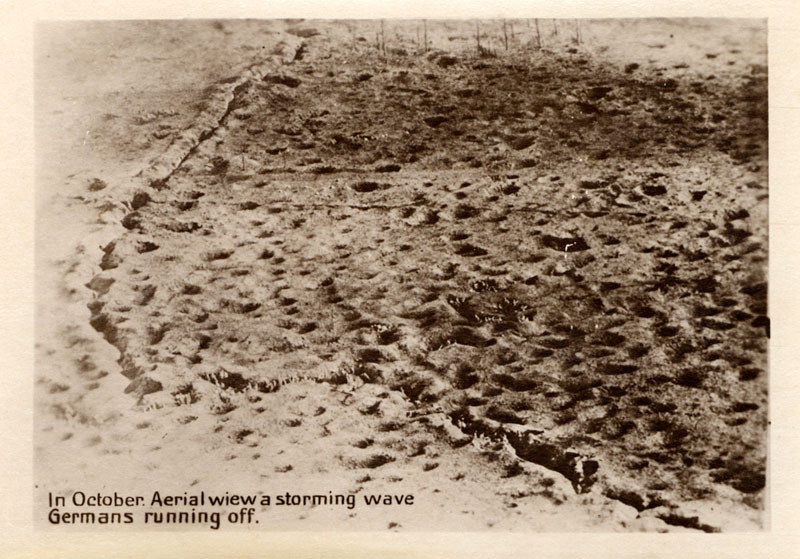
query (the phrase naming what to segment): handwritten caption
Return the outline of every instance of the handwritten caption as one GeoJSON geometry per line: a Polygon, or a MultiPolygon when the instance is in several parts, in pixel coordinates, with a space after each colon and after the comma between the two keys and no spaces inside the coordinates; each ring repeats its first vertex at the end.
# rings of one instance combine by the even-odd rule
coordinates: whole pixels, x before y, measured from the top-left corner
{"type": "Polygon", "coordinates": [[[332,492],[313,494],[300,494],[288,492],[275,494],[245,494],[233,493],[213,494],[202,491],[197,493],[167,494],[156,490],[147,496],[139,495],[125,495],[115,492],[108,494],[77,491],[68,496],[48,494],[48,522],[53,525],[90,525],[135,524],[154,526],[173,525],[198,525],[217,530],[224,524],[239,525],[259,524],[258,514],[270,507],[341,507],[351,510],[359,506],[375,508],[394,506],[414,506],[415,497],[410,494],[364,494],[358,497],[354,494],[336,494],[332,492]]]}

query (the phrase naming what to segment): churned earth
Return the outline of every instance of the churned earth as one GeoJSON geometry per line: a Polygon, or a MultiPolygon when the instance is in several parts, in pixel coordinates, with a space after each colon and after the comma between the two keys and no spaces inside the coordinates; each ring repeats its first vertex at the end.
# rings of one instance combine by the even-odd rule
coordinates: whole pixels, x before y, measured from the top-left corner
{"type": "Polygon", "coordinates": [[[363,21],[240,21],[43,24],[37,40],[37,149],[39,153],[36,422],[37,498],[82,491],[296,494],[414,495],[413,506],[263,507],[257,529],[605,531],[738,531],[764,528],[767,415],[767,91],[765,22],[712,20],[494,21],[470,22],[363,21]]]}

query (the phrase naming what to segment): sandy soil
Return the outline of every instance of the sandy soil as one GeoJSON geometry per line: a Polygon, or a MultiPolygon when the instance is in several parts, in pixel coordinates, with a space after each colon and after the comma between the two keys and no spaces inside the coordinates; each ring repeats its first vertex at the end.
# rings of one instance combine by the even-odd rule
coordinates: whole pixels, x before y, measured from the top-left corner
{"type": "Polygon", "coordinates": [[[474,22],[427,22],[428,48],[421,22],[389,22],[381,39],[378,22],[223,21],[50,24],[37,37],[37,255],[36,498],[45,512],[48,493],[110,492],[132,495],[238,492],[273,496],[250,528],[288,530],[739,531],[763,528],[767,415],[767,306],[766,30],[762,22],[691,20],[541,22],[509,21],[504,34],[500,22],[481,22],[481,56],[477,53],[474,22]],[[277,506],[275,495],[292,494],[414,495],[413,506],[277,506]]]}

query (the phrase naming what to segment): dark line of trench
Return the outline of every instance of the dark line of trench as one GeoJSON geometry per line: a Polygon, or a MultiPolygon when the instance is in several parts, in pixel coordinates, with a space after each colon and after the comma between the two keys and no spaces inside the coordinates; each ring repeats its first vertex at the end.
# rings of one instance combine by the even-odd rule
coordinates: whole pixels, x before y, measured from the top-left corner
{"type": "Polygon", "coordinates": [[[251,79],[247,79],[233,88],[231,98],[228,102],[223,113],[217,121],[215,125],[201,132],[196,143],[194,143],[169,173],[162,177],[155,178],[150,181],[150,186],[158,189],[164,188],[171,178],[196,151],[203,143],[214,135],[224,124],[231,112],[235,109],[239,94],[251,83],[251,79]]]}
{"type": "MultiPolygon", "coordinates": [[[[196,140],[186,151],[176,164],[165,174],[150,179],[150,186],[156,188],[163,188],[170,179],[182,166],[189,157],[194,154],[199,146],[215,134],[218,129],[223,126],[227,118],[236,106],[239,94],[253,81],[263,78],[263,73],[255,70],[260,66],[267,64],[271,59],[255,60],[245,67],[239,76],[234,79],[233,83],[242,80],[231,90],[231,98],[226,104],[224,111],[218,118],[213,118],[213,124],[201,132],[196,140]]],[[[157,165],[151,164],[149,168],[142,169],[137,176],[141,176],[148,171],[154,171],[157,165]]],[[[163,157],[175,143],[174,141],[161,156],[163,157]]],[[[232,83],[229,79],[221,83],[232,83]]]]}
{"type": "MultiPolygon", "coordinates": [[[[325,209],[348,208],[367,210],[372,209],[397,209],[409,207],[423,207],[418,201],[401,204],[319,204],[288,204],[284,205],[278,204],[265,205],[266,208],[275,208],[283,210],[297,210],[327,208],[325,209]]],[[[553,216],[577,217],[581,216],[590,217],[586,213],[593,213],[593,210],[575,211],[563,209],[547,209],[542,206],[535,206],[531,207],[514,207],[502,209],[506,213],[529,213],[553,216]]],[[[636,211],[620,211],[610,212],[602,211],[602,217],[629,216],[645,218],[654,216],[656,214],[636,211]]],[[[227,202],[231,206],[236,206],[237,202],[227,202]]]]}
{"type": "Polygon", "coordinates": [[[542,466],[561,475],[569,481],[577,494],[588,492],[596,480],[595,475],[600,467],[597,460],[574,451],[564,449],[557,444],[540,440],[535,430],[519,432],[504,428],[503,424],[493,425],[473,416],[468,410],[460,409],[448,415],[449,421],[467,436],[487,436],[494,441],[499,441],[505,438],[514,450],[515,454],[519,459],[542,466]]]}
{"type": "MultiPolygon", "coordinates": [[[[596,475],[599,470],[599,462],[592,457],[564,448],[558,444],[541,440],[535,430],[520,432],[507,429],[502,425],[494,427],[474,417],[467,412],[458,411],[447,416],[451,423],[463,433],[471,437],[478,435],[486,436],[496,442],[505,437],[518,459],[536,464],[561,475],[571,483],[576,494],[588,493],[597,480],[596,475]]],[[[653,499],[647,501],[635,492],[617,490],[612,487],[604,487],[601,492],[604,497],[634,508],[638,513],[661,506],[673,507],[669,502],[653,499]]],[[[686,516],[673,509],[668,512],[657,514],[656,517],[669,525],[698,530],[708,533],[719,533],[721,529],[704,523],[696,516],[686,516]]]]}

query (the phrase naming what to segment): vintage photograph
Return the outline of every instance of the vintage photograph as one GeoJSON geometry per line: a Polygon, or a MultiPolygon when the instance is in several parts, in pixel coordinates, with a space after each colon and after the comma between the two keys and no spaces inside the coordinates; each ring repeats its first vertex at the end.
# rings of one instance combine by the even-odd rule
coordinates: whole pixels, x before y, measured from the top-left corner
{"type": "Polygon", "coordinates": [[[768,420],[768,79],[766,19],[647,18],[643,19],[282,19],[39,21],[35,28],[36,320],[34,399],[34,521],[37,529],[74,531],[647,532],[727,533],[765,531],[769,523],[768,420]]]}

